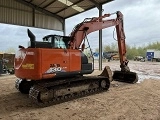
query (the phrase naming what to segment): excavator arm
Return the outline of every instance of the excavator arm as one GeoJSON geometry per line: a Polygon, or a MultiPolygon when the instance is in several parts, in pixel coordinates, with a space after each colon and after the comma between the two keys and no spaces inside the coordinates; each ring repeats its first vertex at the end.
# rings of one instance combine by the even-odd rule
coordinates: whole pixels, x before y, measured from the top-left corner
{"type": "Polygon", "coordinates": [[[115,19],[104,20],[104,18],[110,17],[112,14],[106,14],[100,17],[94,18],[87,18],[81,23],[75,26],[75,27],[71,33],[70,35],[71,39],[69,43],[70,49],[79,49],[82,43],[83,43],[83,38],[84,40],[85,36],[92,32],[106,28],[114,26],[116,27],[117,38],[118,44],[119,53],[120,61],[120,65],[121,71],[115,71],[113,75],[113,79],[120,81],[128,82],[130,83],[134,83],[138,81],[138,78],[136,73],[132,72],[130,72],[130,70],[128,66],[128,61],[126,58],[126,51],[125,36],[123,24],[123,14],[119,11],[117,11],[116,14],[117,14],[117,18],[115,19]],[[129,77],[129,81],[128,79],[129,77]]]}
{"type": "Polygon", "coordinates": [[[119,52],[120,62],[121,66],[120,64],[121,70],[122,71],[127,71],[125,72],[130,71],[129,68],[128,66],[127,68],[128,62],[128,60],[126,58],[126,51],[125,36],[123,24],[123,14],[122,13],[118,11],[117,14],[117,18],[119,22],[120,23],[116,25],[116,30],[117,36],[118,46],[119,52]]]}

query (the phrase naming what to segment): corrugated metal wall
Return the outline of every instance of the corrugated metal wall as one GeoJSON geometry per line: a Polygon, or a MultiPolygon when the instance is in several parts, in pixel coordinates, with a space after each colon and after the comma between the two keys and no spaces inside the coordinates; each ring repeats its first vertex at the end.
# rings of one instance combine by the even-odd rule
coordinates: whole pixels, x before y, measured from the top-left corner
{"type": "Polygon", "coordinates": [[[40,28],[49,29],[59,30],[62,31],[63,29],[62,23],[57,19],[50,16],[49,16],[37,11],[35,11],[35,15],[33,15],[33,9],[29,7],[19,3],[13,0],[0,0],[0,23],[12,24],[16,25],[27,26],[40,28]],[[32,17],[35,16],[35,18],[32,17]]]}
{"type": "Polygon", "coordinates": [[[44,15],[44,14],[37,11],[36,10],[35,19],[36,23],[35,21],[35,26],[43,28],[52,29],[58,30],[62,31],[63,29],[62,28],[62,24],[58,19],[51,17],[47,15],[44,15]]]}

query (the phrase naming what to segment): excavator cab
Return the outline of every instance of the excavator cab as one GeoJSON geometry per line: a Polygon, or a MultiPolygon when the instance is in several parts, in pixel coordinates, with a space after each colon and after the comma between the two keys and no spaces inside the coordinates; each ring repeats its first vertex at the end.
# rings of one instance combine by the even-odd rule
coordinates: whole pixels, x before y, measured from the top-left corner
{"type": "Polygon", "coordinates": [[[60,48],[67,49],[68,47],[68,43],[70,39],[71,38],[67,36],[53,35],[47,35],[49,36],[45,36],[43,39],[43,43],[50,43],[51,44],[51,48],[60,48]]]}
{"type": "Polygon", "coordinates": [[[70,39],[70,37],[68,36],[52,35],[48,35],[43,38],[43,41],[35,41],[35,37],[32,32],[28,29],[28,36],[30,37],[30,41],[29,46],[31,48],[58,48],[67,49],[68,47],[68,43],[70,39]]]}

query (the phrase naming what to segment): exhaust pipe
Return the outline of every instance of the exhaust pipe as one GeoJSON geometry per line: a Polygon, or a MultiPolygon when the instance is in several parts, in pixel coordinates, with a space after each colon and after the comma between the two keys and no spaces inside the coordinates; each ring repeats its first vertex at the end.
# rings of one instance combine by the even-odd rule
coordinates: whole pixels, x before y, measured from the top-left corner
{"type": "Polygon", "coordinates": [[[27,28],[28,37],[30,38],[31,46],[29,47],[34,48],[35,48],[35,39],[36,39],[34,34],[28,29],[27,28]]]}

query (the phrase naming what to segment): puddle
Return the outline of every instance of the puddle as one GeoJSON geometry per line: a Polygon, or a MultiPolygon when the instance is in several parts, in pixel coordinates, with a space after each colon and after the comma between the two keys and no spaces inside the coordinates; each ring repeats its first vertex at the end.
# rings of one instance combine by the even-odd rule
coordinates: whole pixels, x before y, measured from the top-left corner
{"type": "Polygon", "coordinates": [[[134,73],[135,71],[138,75],[138,79],[139,79],[137,83],[139,83],[146,79],[153,79],[160,80],[160,74],[158,74],[154,73],[154,70],[142,71],[144,72],[133,70],[134,73]]]}

